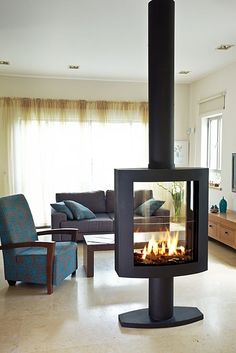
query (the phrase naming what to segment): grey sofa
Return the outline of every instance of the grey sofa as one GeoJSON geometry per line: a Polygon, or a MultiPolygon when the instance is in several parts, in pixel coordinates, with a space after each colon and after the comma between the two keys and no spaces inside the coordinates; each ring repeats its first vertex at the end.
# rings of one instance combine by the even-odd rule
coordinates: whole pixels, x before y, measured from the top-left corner
{"type": "MultiPolygon", "coordinates": [[[[59,202],[69,200],[75,201],[83,205],[91,210],[95,214],[96,218],[79,220],[69,220],[65,213],[56,212],[53,208],[51,214],[51,228],[78,228],[79,230],[78,236],[76,240],[79,241],[83,240],[83,235],[96,234],[105,234],[114,233],[114,190],[107,190],[106,192],[101,191],[74,193],[56,193],[56,202],[59,202]]],[[[138,216],[134,215],[134,231],[142,231],[140,232],[154,231],[158,228],[169,228],[169,220],[170,214],[168,210],[161,207],[150,217],[138,216]]],[[[134,200],[134,210],[143,203],[153,197],[152,190],[140,190],[135,191],[134,200]]],[[[66,234],[57,234],[52,236],[54,241],[62,241],[69,240],[71,236],[66,234]]]]}

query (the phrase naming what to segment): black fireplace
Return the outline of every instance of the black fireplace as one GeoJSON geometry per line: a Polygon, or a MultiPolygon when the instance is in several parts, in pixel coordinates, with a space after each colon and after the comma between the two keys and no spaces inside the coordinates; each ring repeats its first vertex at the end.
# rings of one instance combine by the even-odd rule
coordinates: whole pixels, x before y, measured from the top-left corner
{"type": "Polygon", "coordinates": [[[115,169],[115,266],[118,276],[136,278],[149,278],[149,308],[137,310],[119,315],[119,320],[122,326],[129,327],[165,327],[182,325],[200,320],[204,317],[196,307],[173,307],[173,277],[187,275],[207,270],[207,259],[208,249],[207,245],[208,233],[207,217],[208,213],[208,169],[202,168],[174,168],[174,118],[173,114],[174,108],[174,0],[151,0],[149,6],[149,167],[142,169],[115,169]],[[143,199],[138,207],[139,215],[138,220],[134,203],[134,196],[138,189],[143,190],[143,199]],[[161,208],[165,208],[165,212],[161,212],[161,208]],[[147,199],[147,194],[152,197],[147,199]]]}

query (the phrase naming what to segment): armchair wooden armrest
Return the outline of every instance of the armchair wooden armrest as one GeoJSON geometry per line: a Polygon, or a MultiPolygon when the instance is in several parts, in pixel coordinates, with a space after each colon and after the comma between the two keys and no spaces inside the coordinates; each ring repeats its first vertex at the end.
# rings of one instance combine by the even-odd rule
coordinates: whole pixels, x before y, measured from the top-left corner
{"type": "Polygon", "coordinates": [[[50,229],[41,231],[37,231],[37,235],[41,235],[54,234],[71,234],[72,236],[72,241],[76,242],[76,238],[79,233],[79,230],[76,228],[57,228],[55,229],[50,229]]]}
{"type": "Polygon", "coordinates": [[[0,250],[8,250],[17,248],[32,247],[43,247],[47,249],[46,271],[47,277],[47,291],[50,295],[53,291],[53,265],[55,250],[55,242],[53,241],[44,242],[36,241],[34,242],[30,241],[28,242],[13,243],[2,245],[0,246],[0,250]]]}

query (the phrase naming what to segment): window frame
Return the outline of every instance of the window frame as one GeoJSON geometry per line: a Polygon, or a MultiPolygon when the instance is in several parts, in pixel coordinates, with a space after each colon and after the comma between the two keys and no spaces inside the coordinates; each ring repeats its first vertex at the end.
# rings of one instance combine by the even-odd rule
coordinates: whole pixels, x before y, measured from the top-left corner
{"type": "Polygon", "coordinates": [[[207,122],[207,150],[206,163],[208,168],[212,171],[221,172],[221,167],[222,147],[222,113],[217,113],[219,114],[212,115],[205,117],[207,122]],[[216,168],[211,168],[211,158],[212,154],[211,147],[211,132],[210,125],[212,121],[216,121],[217,123],[217,141],[216,162],[216,168]]]}

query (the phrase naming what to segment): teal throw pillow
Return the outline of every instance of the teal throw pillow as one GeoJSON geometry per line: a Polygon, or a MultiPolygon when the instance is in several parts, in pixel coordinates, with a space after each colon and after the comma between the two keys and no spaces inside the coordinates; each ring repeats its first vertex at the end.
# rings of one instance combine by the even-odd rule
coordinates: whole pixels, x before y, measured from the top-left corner
{"type": "Polygon", "coordinates": [[[164,201],[157,200],[153,198],[150,199],[146,201],[135,209],[134,214],[135,212],[135,215],[143,216],[144,217],[148,217],[152,216],[155,212],[157,210],[166,202],[164,201]]]}
{"type": "Polygon", "coordinates": [[[91,219],[96,218],[95,214],[88,208],[81,204],[71,200],[65,200],[64,202],[67,207],[69,208],[72,213],[74,217],[74,219],[80,220],[87,219],[91,219]]]}
{"type": "Polygon", "coordinates": [[[62,202],[52,203],[51,206],[55,211],[59,212],[64,213],[66,214],[68,219],[70,220],[74,220],[72,219],[74,218],[72,213],[70,209],[65,205],[63,201],[62,202]]]}

